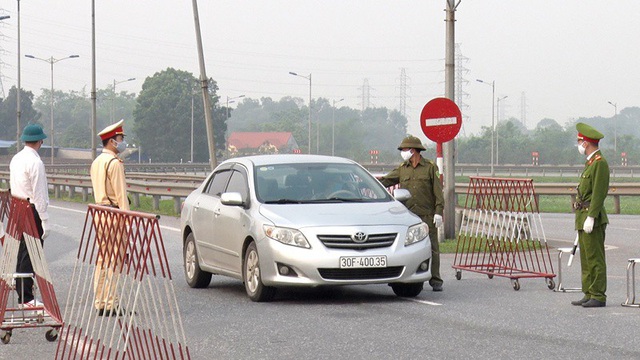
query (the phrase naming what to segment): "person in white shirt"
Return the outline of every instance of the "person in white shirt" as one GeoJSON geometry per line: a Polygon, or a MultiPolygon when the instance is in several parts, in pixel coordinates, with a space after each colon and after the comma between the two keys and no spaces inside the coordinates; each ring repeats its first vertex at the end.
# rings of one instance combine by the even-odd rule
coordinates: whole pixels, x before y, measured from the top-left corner
{"type": "MultiPolygon", "coordinates": [[[[12,196],[24,199],[30,199],[37,229],[42,242],[48,235],[50,230],[48,224],[49,216],[47,212],[49,201],[47,180],[44,165],[38,153],[46,136],[39,124],[29,124],[24,129],[20,139],[25,143],[24,148],[13,157],[10,163],[10,188],[12,196]]],[[[16,289],[18,296],[19,304],[29,307],[42,306],[42,303],[35,299],[33,292],[33,278],[25,278],[17,280],[16,289]]],[[[33,273],[33,268],[25,242],[21,238],[18,253],[16,273],[33,273]]]]}

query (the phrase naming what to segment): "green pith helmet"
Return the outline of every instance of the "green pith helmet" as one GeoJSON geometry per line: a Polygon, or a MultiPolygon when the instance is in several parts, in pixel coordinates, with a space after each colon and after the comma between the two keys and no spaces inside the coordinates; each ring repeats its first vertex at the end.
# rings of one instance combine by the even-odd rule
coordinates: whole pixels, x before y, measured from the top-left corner
{"type": "Polygon", "coordinates": [[[23,132],[20,138],[23,142],[33,142],[41,140],[48,138],[44,133],[42,127],[38,124],[28,124],[23,130],[23,132]]]}
{"type": "Polygon", "coordinates": [[[603,134],[592,127],[584,123],[577,123],[576,128],[578,132],[578,139],[588,141],[597,144],[600,139],[604,138],[603,134]]]}
{"type": "Polygon", "coordinates": [[[417,137],[410,135],[406,137],[405,137],[402,141],[398,147],[398,150],[402,150],[404,148],[412,148],[420,150],[426,150],[421,141],[417,137]]]}

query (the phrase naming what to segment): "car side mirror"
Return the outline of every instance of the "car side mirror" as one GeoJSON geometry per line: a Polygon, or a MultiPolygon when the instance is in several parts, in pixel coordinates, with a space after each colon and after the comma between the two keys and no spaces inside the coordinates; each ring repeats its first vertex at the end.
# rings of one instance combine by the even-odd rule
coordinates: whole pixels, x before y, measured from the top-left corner
{"type": "Polygon", "coordinates": [[[221,203],[225,205],[232,206],[244,206],[244,202],[240,193],[236,192],[226,192],[221,194],[221,203]]]}
{"type": "Polygon", "coordinates": [[[393,191],[393,195],[395,199],[401,202],[407,201],[407,200],[411,198],[411,196],[410,192],[406,189],[394,189],[393,191]]]}

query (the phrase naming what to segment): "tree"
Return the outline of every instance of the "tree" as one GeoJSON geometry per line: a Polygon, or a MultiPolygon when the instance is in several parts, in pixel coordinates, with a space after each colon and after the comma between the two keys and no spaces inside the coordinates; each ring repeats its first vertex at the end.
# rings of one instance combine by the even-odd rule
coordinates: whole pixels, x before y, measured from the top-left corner
{"type": "MultiPolygon", "coordinates": [[[[194,120],[193,124],[194,140],[194,161],[203,162],[208,162],[208,142],[204,118],[203,103],[200,94],[197,79],[189,72],[169,68],[146,78],[138,97],[134,113],[136,135],[140,144],[144,150],[146,156],[160,162],[177,162],[190,160],[191,134],[191,100],[194,96],[194,120]]],[[[211,98],[213,122],[216,146],[216,153],[221,153],[225,150],[226,112],[227,108],[218,106],[217,87],[215,81],[209,80],[209,94],[211,98]]]]}
{"type": "MultiPolygon", "coordinates": [[[[8,96],[1,102],[0,111],[0,139],[11,140],[16,140],[17,130],[17,89],[14,85],[9,91],[8,96]]],[[[21,89],[21,95],[20,99],[21,104],[20,133],[27,124],[34,123],[39,123],[41,115],[33,106],[34,93],[21,89]]]]}

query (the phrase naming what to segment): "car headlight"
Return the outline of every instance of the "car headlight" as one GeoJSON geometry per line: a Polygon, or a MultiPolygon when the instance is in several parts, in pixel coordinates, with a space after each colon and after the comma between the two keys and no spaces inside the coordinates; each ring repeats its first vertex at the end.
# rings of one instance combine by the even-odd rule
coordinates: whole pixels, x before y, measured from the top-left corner
{"type": "Polygon", "coordinates": [[[427,238],[429,234],[429,229],[427,224],[423,222],[412,226],[408,229],[405,240],[405,246],[413,244],[421,241],[427,238]]]}
{"type": "Polygon", "coordinates": [[[307,248],[311,248],[307,240],[303,234],[298,230],[267,225],[264,225],[265,235],[270,238],[280,242],[284,244],[298,247],[307,248]]]}

